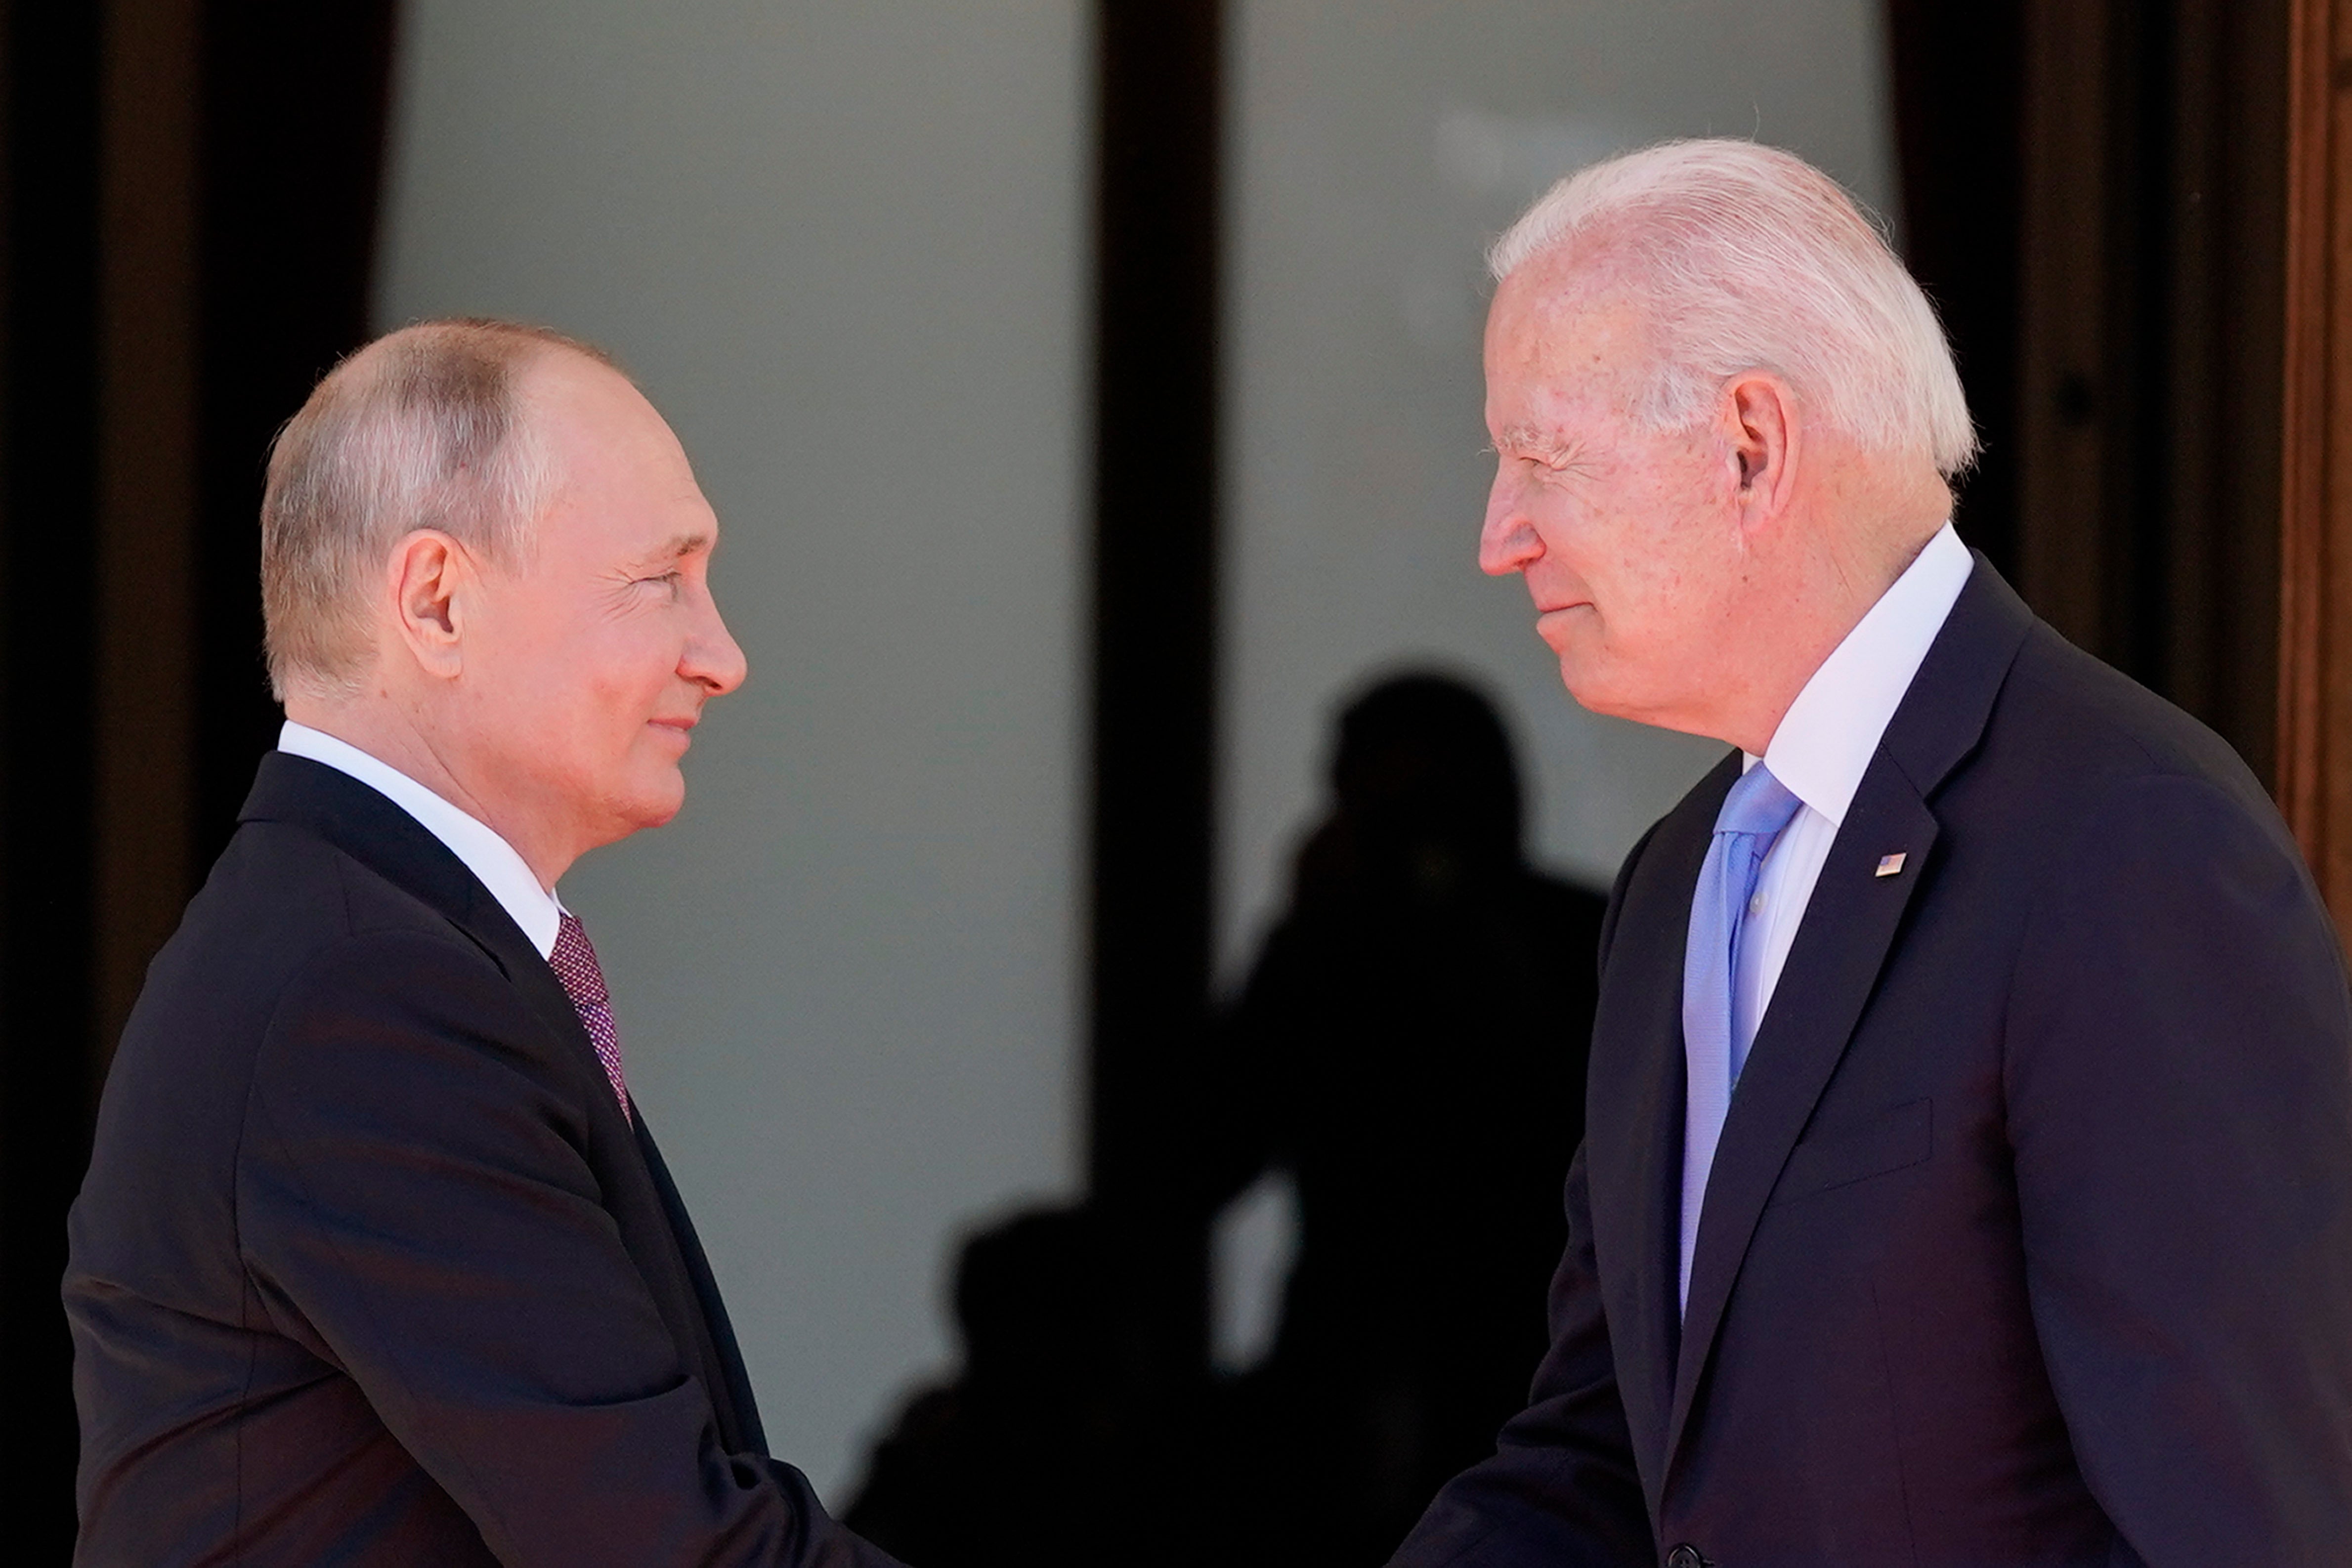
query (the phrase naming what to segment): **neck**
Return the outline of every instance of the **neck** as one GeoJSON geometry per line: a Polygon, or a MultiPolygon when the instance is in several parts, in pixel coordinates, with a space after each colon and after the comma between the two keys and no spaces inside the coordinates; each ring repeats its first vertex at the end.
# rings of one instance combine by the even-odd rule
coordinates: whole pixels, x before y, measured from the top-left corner
{"type": "Polygon", "coordinates": [[[284,708],[289,718],[352,746],[397,770],[488,826],[514,849],[549,893],[579,853],[544,826],[544,814],[529,811],[487,787],[464,762],[462,755],[395,702],[381,697],[336,701],[297,691],[288,693],[284,708]]]}
{"type": "Polygon", "coordinates": [[[1775,656],[1749,664],[1750,676],[1730,694],[1736,698],[1708,732],[1752,755],[1763,756],[1790,706],[1822,664],[1907,569],[1942,525],[1940,517],[1931,525],[1865,534],[1848,532],[1842,549],[1836,534],[1824,531],[1821,547],[1806,554],[1784,591],[1751,597],[1759,623],[1744,644],[1748,650],[1769,649],[1775,656]]]}

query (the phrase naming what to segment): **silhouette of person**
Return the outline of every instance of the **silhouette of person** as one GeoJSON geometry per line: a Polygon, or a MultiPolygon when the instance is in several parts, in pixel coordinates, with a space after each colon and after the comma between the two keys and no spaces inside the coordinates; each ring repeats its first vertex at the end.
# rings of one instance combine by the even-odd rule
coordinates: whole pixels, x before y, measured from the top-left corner
{"type": "Polygon", "coordinates": [[[956,1381],[916,1394],[878,1447],[845,1524],[916,1568],[1073,1568],[1379,1562],[1446,1478],[1488,1453],[1545,1347],[1544,1286],[1564,1240],[1559,1186],[1582,1128],[1583,1078],[1602,900],[1525,863],[1517,768],[1502,722],[1484,696],[1446,676],[1412,674],[1379,684],[1342,715],[1332,773],[1335,806],[1298,854],[1292,907],[1270,936],[1241,996],[1220,1019],[1192,1092],[1170,1109],[1197,1158],[1188,1184],[1205,1212],[1272,1167],[1291,1171],[1300,1197],[1301,1240],[1276,1343],[1265,1365],[1208,1408],[1196,1384],[1170,1385],[1145,1334],[1136,1281],[1161,1279],[1137,1249],[1172,1244],[1160,1227],[1085,1207],[1031,1209],[974,1237],[962,1249],[954,1293],[966,1364],[956,1381]],[[1000,1513],[1006,1497],[1036,1500],[1015,1532],[1000,1513]]]}
{"type": "Polygon", "coordinates": [[[955,1274],[954,1306],[965,1359],[956,1381],[916,1393],[872,1456],[867,1477],[844,1522],[915,1568],[1191,1568],[1199,1556],[1198,1389],[1166,1387],[1134,1342],[1132,1239],[1091,1207],[1027,1209],[966,1242],[955,1274]]]}
{"type": "Polygon", "coordinates": [[[1297,857],[1294,899],[1220,1026],[1198,1106],[1210,1203],[1220,1203],[1269,1167],[1287,1167],[1299,1195],[1299,1248],[1269,1361],[1236,1391],[1232,1421],[1244,1471],[1232,1561],[1380,1562],[1448,1477],[1488,1454],[1545,1348],[1544,1290],[1565,1239],[1560,1186],[1581,1132],[1602,898],[1536,872],[1523,857],[1521,794],[1511,744],[1496,711],[1479,693],[1444,675],[1414,673],[1379,683],[1344,711],[1330,775],[1336,803],[1297,857]]]}

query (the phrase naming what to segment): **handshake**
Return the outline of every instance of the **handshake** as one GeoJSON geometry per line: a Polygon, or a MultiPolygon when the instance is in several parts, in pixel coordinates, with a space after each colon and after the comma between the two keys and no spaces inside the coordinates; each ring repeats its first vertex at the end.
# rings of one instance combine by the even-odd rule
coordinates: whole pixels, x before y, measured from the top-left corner
{"type": "MultiPolygon", "coordinates": [[[[967,1260],[965,1381],[908,1411],[855,1517],[922,1568],[980,1562],[1376,1562],[1414,1568],[2338,1561],[2352,1523],[2352,1019],[2336,935],[2264,791],[2213,736],[2042,626],[1948,522],[1976,435],[1935,313],[1879,234],[1831,180],[1788,153],[1706,140],[1637,151],[1563,179],[1496,243],[1484,367],[1496,468],[1477,549],[1486,572],[1522,577],[1565,687],[1589,709],[1720,739],[1732,749],[1631,852],[1605,906],[1526,867],[1508,742],[1475,695],[1423,677],[1372,692],[1342,727],[1336,813],[1300,859],[1297,901],[1213,1046],[1217,1092],[1189,1115],[1201,1210],[1276,1166],[1296,1175],[1305,1238],[1272,1355],[1248,1378],[1185,1387],[1137,1464],[1237,1497],[1235,1540],[1110,1517],[1132,1483],[1079,1443],[1022,1448],[1006,1411],[1052,1409],[1063,1436],[1091,1430],[1087,1388],[1055,1384],[1107,1320],[1165,1283],[1099,1216],[1038,1218],[967,1260]],[[1021,1260],[1124,1284],[1032,1322],[990,1269],[1021,1260]],[[1024,1476],[1011,1456],[1052,1451],[1070,1465],[1024,1476]]],[[[670,427],[605,355],[539,328],[453,319],[398,330],[337,365],[277,438],[260,519],[268,668],[288,718],[212,875],[154,964],[114,1057],[63,1281],[81,1424],[80,1563],[890,1564],[768,1448],[721,1296],[640,1105],[593,940],[555,889],[581,855],[675,816],[696,726],[747,674],[709,584],[719,525],[670,427]]]]}

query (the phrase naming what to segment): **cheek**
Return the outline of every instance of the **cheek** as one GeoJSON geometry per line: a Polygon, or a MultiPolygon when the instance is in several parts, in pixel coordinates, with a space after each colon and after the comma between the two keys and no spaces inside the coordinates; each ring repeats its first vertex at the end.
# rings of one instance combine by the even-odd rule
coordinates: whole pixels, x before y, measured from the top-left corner
{"type": "Polygon", "coordinates": [[[1590,569],[1608,641],[1624,653],[1649,658],[1664,656],[1700,635],[1716,605],[1705,530],[1695,527],[1688,512],[1659,497],[1646,497],[1647,506],[1629,506],[1590,569]]]}
{"type": "Polygon", "coordinates": [[[1543,550],[1536,566],[1538,573],[1569,574],[1589,586],[1612,574],[1618,548],[1612,511],[1606,496],[1550,482],[1529,484],[1521,513],[1532,526],[1543,550]]]}
{"type": "Polygon", "coordinates": [[[663,646],[636,628],[604,627],[570,643],[542,674],[541,692],[565,694],[543,706],[551,717],[558,716],[563,733],[547,737],[551,745],[574,755],[593,751],[606,756],[635,749],[657,708],[675,667],[675,656],[665,657],[663,646]]]}
{"type": "Polygon", "coordinates": [[[648,650],[638,650],[638,656],[625,661],[617,660],[601,669],[596,692],[600,723],[612,733],[636,737],[654,716],[672,676],[674,661],[666,663],[648,650]]]}
{"type": "Polygon", "coordinates": [[[1547,542],[1559,564],[1581,577],[1603,610],[1630,613],[1649,597],[1666,566],[1650,497],[1635,493],[1613,492],[1558,498],[1549,512],[1547,542]]]}

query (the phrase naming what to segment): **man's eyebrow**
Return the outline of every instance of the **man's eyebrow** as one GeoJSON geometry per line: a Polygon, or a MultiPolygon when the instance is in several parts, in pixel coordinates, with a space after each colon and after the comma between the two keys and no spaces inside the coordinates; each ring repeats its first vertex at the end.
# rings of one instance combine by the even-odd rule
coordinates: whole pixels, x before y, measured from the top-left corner
{"type": "Polygon", "coordinates": [[[1549,456],[1565,455],[1573,450],[1574,444],[1566,440],[1557,433],[1525,424],[1515,424],[1503,430],[1496,437],[1496,447],[1498,452],[1508,454],[1535,454],[1549,456]]]}
{"type": "Polygon", "coordinates": [[[672,560],[710,549],[713,540],[709,531],[689,530],[677,535],[648,555],[647,559],[672,560]]]}

